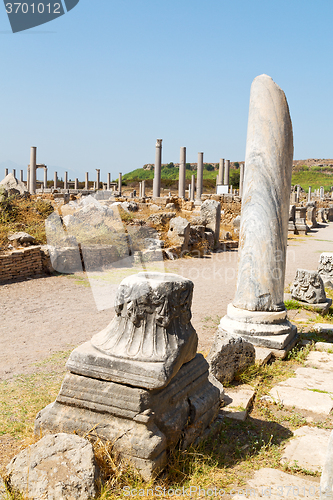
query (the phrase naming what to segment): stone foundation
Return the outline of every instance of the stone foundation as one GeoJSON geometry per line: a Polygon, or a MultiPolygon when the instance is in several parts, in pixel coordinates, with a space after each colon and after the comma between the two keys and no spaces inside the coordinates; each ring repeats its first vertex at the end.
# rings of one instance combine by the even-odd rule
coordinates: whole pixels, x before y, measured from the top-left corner
{"type": "Polygon", "coordinates": [[[14,250],[13,252],[0,255],[0,283],[4,283],[10,280],[35,276],[43,275],[43,268],[41,251],[40,246],[32,246],[34,247],[23,248],[18,250],[14,250]]]}

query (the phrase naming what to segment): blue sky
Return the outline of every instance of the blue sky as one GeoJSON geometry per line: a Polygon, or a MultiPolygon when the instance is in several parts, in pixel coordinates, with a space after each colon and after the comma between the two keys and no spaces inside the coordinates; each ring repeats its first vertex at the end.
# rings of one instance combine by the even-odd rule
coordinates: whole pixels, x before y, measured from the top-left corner
{"type": "Polygon", "coordinates": [[[236,161],[244,160],[250,85],[258,74],[267,73],[285,91],[289,105],[294,129],[294,159],[332,158],[333,85],[332,80],[333,2],[329,0],[314,1],[282,0],[190,0],[81,0],[75,8],[57,20],[22,33],[12,34],[4,6],[0,5],[0,70],[1,74],[0,139],[0,166],[9,161],[24,167],[29,161],[30,146],[38,146],[37,161],[49,165],[51,173],[55,167],[61,173],[68,169],[70,178],[79,177],[82,181],[86,170],[95,178],[95,168],[101,168],[101,177],[105,182],[107,172],[112,172],[112,178],[154,161],[156,138],[163,138],[163,163],[179,161],[180,146],[187,146],[187,161],[196,162],[198,151],[204,151],[204,162],[217,162],[221,157],[236,161]]]}

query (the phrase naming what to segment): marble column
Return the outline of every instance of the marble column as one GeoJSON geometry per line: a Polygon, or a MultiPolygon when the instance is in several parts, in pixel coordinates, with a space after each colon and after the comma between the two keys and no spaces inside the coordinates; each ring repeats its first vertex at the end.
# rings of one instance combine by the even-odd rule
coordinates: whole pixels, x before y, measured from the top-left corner
{"type": "Polygon", "coordinates": [[[185,193],[186,173],[186,147],[181,147],[180,150],[180,154],[179,175],[178,197],[185,199],[185,193]]]}
{"type": "Polygon", "coordinates": [[[87,171],[85,174],[85,190],[89,190],[89,174],[87,171]]]}
{"type": "Polygon", "coordinates": [[[297,329],[287,319],[287,313],[284,303],[284,288],[291,180],[293,152],[293,139],[292,126],[285,94],[269,76],[262,75],[254,79],[251,88],[247,138],[244,185],[240,227],[237,289],[233,303],[228,306],[227,315],[222,318],[219,328],[220,335],[240,336],[256,345],[289,350],[295,343],[297,329]]]}
{"type": "Polygon", "coordinates": [[[300,187],[301,186],[297,185],[297,203],[299,203],[300,199],[300,187]]]}
{"type": "Polygon", "coordinates": [[[190,201],[194,201],[195,193],[195,176],[196,175],[192,174],[191,179],[191,184],[190,197],[190,201]]]}
{"type": "Polygon", "coordinates": [[[153,197],[156,198],[160,197],[161,183],[161,171],[162,149],[162,139],[157,139],[156,143],[155,158],[154,176],[153,185],[153,197]]]}
{"type": "Polygon", "coordinates": [[[219,171],[217,183],[218,185],[222,185],[223,183],[224,169],[224,165],[225,161],[224,159],[220,159],[219,162],[219,171]]]}
{"type": "Polygon", "coordinates": [[[324,188],[322,185],[320,188],[320,199],[323,199],[324,197],[324,188]]]}
{"type": "Polygon", "coordinates": [[[311,202],[311,186],[309,186],[308,191],[308,196],[307,201],[310,202],[311,202]]]}
{"type": "Polygon", "coordinates": [[[201,196],[203,192],[203,152],[199,152],[198,154],[197,173],[197,184],[196,199],[197,201],[201,201],[201,196]]]}
{"type": "Polygon", "coordinates": [[[225,160],[224,176],[224,180],[223,184],[225,185],[229,185],[230,167],[230,160],[225,160]]]}
{"type": "Polygon", "coordinates": [[[145,180],[143,180],[141,184],[141,197],[144,198],[146,197],[145,192],[145,180]]]}
{"type": "Polygon", "coordinates": [[[122,173],[119,173],[118,182],[118,191],[121,196],[122,193],[122,173]]]}
{"type": "Polygon", "coordinates": [[[35,147],[31,147],[30,162],[30,169],[29,167],[30,172],[29,181],[30,181],[29,190],[30,194],[34,194],[36,191],[36,152],[37,148],[35,147]]]}
{"type": "Polygon", "coordinates": [[[240,165],[240,171],[239,188],[239,196],[242,197],[243,195],[243,191],[244,173],[244,169],[245,165],[246,164],[242,163],[240,165]]]}
{"type": "Polygon", "coordinates": [[[24,182],[23,179],[23,170],[20,170],[20,182],[24,182]]]}
{"type": "Polygon", "coordinates": [[[53,185],[54,189],[57,189],[57,172],[55,172],[54,175],[54,187],[53,185]]]}
{"type": "Polygon", "coordinates": [[[100,169],[96,169],[96,182],[97,190],[99,190],[100,186],[100,169]]]}
{"type": "Polygon", "coordinates": [[[13,169],[12,172],[13,175],[16,180],[16,169],[13,169]]]}
{"type": "Polygon", "coordinates": [[[47,169],[48,168],[44,167],[44,180],[43,185],[44,183],[44,189],[47,189],[47,169]]]}
{"type": "Polygon", "coordinates": [[[79,189],[78,182],[78,178],[75,178],[74,185],[74,189],[77,190],[79,189]]]}
{"type": "Polygon", "coordinates": [[[64,189],[68,189],[68,172],[66,171],[64,175],[64,189]]]}
{"type": "Polygon", "coordinates": [[[5,168],[5,178],[8,174],[8,168],[5,168]]]}
{"type": "Polygon", "coordinates": [[[107,175],[107,188],[108,192],[110,189],[111,179],[111,175],[109,172],[107,175]]]}

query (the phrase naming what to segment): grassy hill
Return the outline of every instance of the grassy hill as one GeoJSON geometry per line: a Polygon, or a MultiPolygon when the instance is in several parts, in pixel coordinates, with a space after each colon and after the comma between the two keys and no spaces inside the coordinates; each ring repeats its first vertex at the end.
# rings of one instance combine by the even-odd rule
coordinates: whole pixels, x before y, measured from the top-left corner
{"type": "MultiPolygon", "coordinates": [[[[299,184],[307,192],[310,185],[313,189],[317,189],[323,186],[327,192],[333,184],[333,166],[329,165],[320,166],[316,165],[303,165],[299,164],[294,165],[292,177],[292,185],[299,184]]],[[[139,181],[146,180],[149,187],[154,177],[154,170],[148,170],[141,168],[133,171],[123,176],[124,183],[129,186],[134,185],[139,181]]],[[[177,187],[179,175],[179,169],[171,164],[161,167],[161,177],[163,187],[177,187]]],[[[209,188],[214,188],[216,180],[218,174],[218,170],[210,170],[210,164],[205,164],[203,173],[204,187],[209,188]]],[[[230,168],[230,184],[237,188],[239,187],[239,169],[235,168],[230,168]]],[[[190,184],[192,173],[197,177],[196,167],[186,168],[186,182],[190,184]]]]}
{"type": "Polygon", "coordinates": [[[310,185],[312,189],[317,189],[323,186],[326,191],[330,190],[331,186],[333,186],[333,168],[329,167],[309,166],[304,165],[302,166],[298,166],[293,170],[292,181],[292,185],[299,184],[307,192],[310,185]]]}

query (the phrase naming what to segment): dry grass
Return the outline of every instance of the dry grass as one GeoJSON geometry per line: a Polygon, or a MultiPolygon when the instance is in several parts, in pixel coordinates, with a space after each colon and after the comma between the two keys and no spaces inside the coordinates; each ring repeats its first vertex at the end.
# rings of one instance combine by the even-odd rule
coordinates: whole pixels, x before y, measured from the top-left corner
{"type": "MultiPolygon", "coordinates": [[[[239,374],[233,385],[244,383],[249,384],[255,389],[256,395],[250,415],[244,423],[225,418],[216,422],[208,439],[199,445],[190,447],[185,451],[175,449],[169,456],[167,468],[162,476],[148,484],[143,481],[137,473],[114,452],[112,444],[103,442],[94,429],[87,437],[93,444],[97,461],[102,471],[103,483],[99,500],[125,498],[129,490],[136,490],[135,498],[152,498],[152,493],[147,494],[147,488],[154,492],[191,488],[204,489],[212,488],[225,489],[226,495],[233,488],[242,488],[253,472],[265,466],[285,470],[280,461],[285,443],[292,435],[292,430],[306,424],[306,415],[279,405],[269,405],[260,399],[273,385],[292,376],[296,367],[303,363],[305,358],[312,346],[293,350],[287,361],[278,360],[268,365],[251,367],[239,374]]],[[[38,411],[54,400],[59,390],[65,372],[64,365],[70,351],[68,351],[57,354],[37,365],[36,373],[31,376],[22,376],[1,383],[0,416],[0,445],[3,438],[1,463],[3,472],[3,467],[20,447],[24,447],[34,441],[33,430],[34,419],[38,411]],[[11,449],[9,445],[15,439],[16,448],[11,449]],[[8,453],[6,453],[6,441],[8,445],[8,453]]],[[[320,427],[333,428],[332,416],[312,423],[320,427]]],[[[292,466],[288,471],[294,474],[304,475],[307,471],[292,466]]],[[[214,322],[214,318],[206,317],[207,322],[214,322]]],[[[170,495],[170,499],[178,497],[170,495]]]]}

